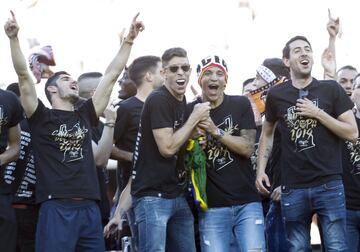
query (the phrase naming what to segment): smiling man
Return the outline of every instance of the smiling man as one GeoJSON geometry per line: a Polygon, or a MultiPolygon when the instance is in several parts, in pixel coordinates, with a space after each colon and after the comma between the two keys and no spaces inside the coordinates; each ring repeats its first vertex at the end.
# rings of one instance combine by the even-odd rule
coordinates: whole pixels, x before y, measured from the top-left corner
{"type": "MultiPolygon", "coordinates": [[[[202,101],[211,103],[210,118],[199,123],[198,127],[205,131],[207,141],[205,150],[206,156],[206,189],[208,210],[199,213],[199,222],[201,250],[206,252],[213,251],[230,251],[230,245],[234,236],[237,248],[242,251],[265,251],[264,224],[263,212],[260,197],[254,185],[255,173],[251,165],[250,157],[254,150],[256,129],[254,117],[249,99],[245,96],[229,96],[224,93],[227,82],[228,74],[226,62],[217,55],[203,58],[197,68],[198,82],[202,89],[202,101]]],[[[188,105],[189,111],[201,101],[198,100],[188,105]]]]}
{"type": "Polygon", "coordinates": [[[138,226],[139,251],[166,251],[176,251],[191,252],[195,251],[193,217],[185,197],[186,181],[184,164],[180,149],[187,140],[198,122],[208,118],[210,107],[208,103],[198,104],[186,122],[185,118],[186,100],[184,96],[191,72],[186,50],[179,48],[170,48],[163,53],[162,58],[163,67],[162,72],[165,81],[164,85],[152,92],[146,100],[142,111],[139,130],[133,156],[133,169],[131,193],[133,197],[133,204],[135,215],[135,220],[138,226]]]}
{"type": "Polygon", "coordinates": [[[128,35],[111,63],[106,70],[104,76],[91,99],[86,100],[78,109],[74,109],[74,104],[79,99],[77,82],[65,71],[54,73],[47,81],[45,85],[45,91],[53,109],[46,108],[37,96],[34,82],[28,71],[25,58],[21,50],[18,38],[19,27],[13,13],[11,17],[7,22],[4,28],[10,42],[11,54],[14,67],[19,79],[20,99],[29,122],[32,137],[35,161],[37,181],[36,190],[36,201],[40,204],[39,219],[37,224],[36,245],[36,251],[97,251],[101,252],[105,251],[100,212],[96,202],[99,198],[99,189],[91,143],[92,136],[91,129],[98,123],[98,118],[103,112],[108,103],[113,86],[124,67],[129,56],[134,39],[144,27],[142,22],[136,21],[137,15],[133,20],[128,35]]]}
{"type": "Polygon", "coordinates": [[[312,49],[308,40],[302,36],[296,36],[288,41],[283,50],[283,60],[285,65],[290,68],[291,81],[271,88],[266,99],[265,118],[260,139],[256,184],[260,192],[266,194],[270,193],[265,186],[270,187],[269,179],[265,173],[265,167],[272,150],[273,138],[275,123],[279,124],[281,143],[281,167],[282,181],[281,206],[285,220],[286,233],[290,252],[301,251],[311,251],[310,242],[310,226],[313,213],[317,213],[321,224],[324,240],[324,247],[326,251],[347,251],[345,231],[345,202],[342,178],[341,149],[341,139],[353,141],[358,135],[355,119],[351,110],[353,105],[346,93],[335,81],[319,81],[311,76],[313,61],[312,49]]]}

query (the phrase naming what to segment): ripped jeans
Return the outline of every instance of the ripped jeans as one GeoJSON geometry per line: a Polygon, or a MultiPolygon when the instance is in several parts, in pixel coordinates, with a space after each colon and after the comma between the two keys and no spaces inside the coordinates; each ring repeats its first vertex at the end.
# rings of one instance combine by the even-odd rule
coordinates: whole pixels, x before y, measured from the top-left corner
{"type": "Polygon", "coordinates": [[[265,252],[264,220],[262,206],[260,202],[253,202],[245,204],[228,207],[213,208],[209,208],[208,211],[199,213],[199,225],[200,233],[201,251],[205,252],[230,251],[230,245],[234,236],[238,250],[239,251],[265,252]]]}
{"type": "Polygon", "coordinates": [[[333,180],[321,185],[300,189],[282,188],[281,201],[282,212],[285,219],[285,227],[289,248],[288,252],[306,252],[311,251],[310,238],[310,227],[313,214],[317,213],[319,219],[321,224],[324,242],[323,246],[327,252],[347,252],[346,235],[345,228],[346,218],[344,188],[341,180],[333,180]]]}

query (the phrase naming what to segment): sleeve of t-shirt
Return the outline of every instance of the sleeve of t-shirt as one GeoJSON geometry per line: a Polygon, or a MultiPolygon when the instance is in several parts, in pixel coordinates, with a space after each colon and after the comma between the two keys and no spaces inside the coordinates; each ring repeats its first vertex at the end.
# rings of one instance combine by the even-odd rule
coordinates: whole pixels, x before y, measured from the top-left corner
{"type": "Polygon", "coordinates": [[[31,128],[34,128],[38,122],[43,122],[45,118],[44,119],[45,115],[44,112],[46,108],[40,99],[38,99],[38,103],[37,107],[34,112],[31,116],[32,117],[28,118],[29,125],[31,125],[31,128]]]}
{"type": "Polygon", "coordinates": [[[243,110],[243,113],[242,113],[239,127],[241,131],[241,129],[256,129],[256,127],[253,110],[252,109],[251,104],[248,98],[244,96],[241,96],[240,99],[240,108],[244,109],[243,110]]]}
{"type": "Polygon", "coordinates": [[[272,122],[276,122],[277,121],[276,112],[274,104],[273,96],[272,91],[272,89],[270,89],[268,93],[266,98],[265,109],[265,115],[266,121],[272,122]]]}
{"type": "Polygon", "coordinates": [[[89,120],[90,124],[92,127],[96,127],[98,124],[99,119],[96,114],[92,99],[91,98],[87,100],[78,108],[78,110],[81,116],[83,116],[89,120]]]}
{"type": "Polygon", "coordinates": [[[122,106],[120,102],[120,105],[118,109],[117,110],[117,117],[114,130],[114,141],[117,142],[122,138],[125,131],[128,120],[128,110],[124,107],[126,106],[122,106]]]}
{"type": "Polygon", "coordinates": [[[168,97],[161,95],[157,95],[150,98],[148,106],[149,106],[148,112],[150,113],[151,127],[152,129],[167,128],[173,128],[174,120],[172,108],[168,101],[168,97]]]}
{"type": "Polygon", "coordinates": [[[12,114],[11,119],[9,122],[9,127],[12,127],[16,125],[24,118],[23,115],[23,110],[21,104],[19,100],[14,94],[10,93],[13,97],[12,98],[13,102],[12,103],[12,114]]]}
{"type": "Polygon", "coordinates": [[[334,114],[335,118],[336,118],[345,112],[352,109],[354,105],[354,104],[344,90],[339,84],[336,84],[335,86],[334,84],[336,100],[334,103],[334,110],[335,108],[334,114]]]}

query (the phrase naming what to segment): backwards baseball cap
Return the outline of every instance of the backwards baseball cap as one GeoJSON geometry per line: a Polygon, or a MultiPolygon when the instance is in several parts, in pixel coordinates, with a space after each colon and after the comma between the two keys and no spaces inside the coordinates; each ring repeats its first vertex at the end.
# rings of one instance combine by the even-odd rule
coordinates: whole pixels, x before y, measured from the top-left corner
{"type": "Polygon", "coordinates": [[[287,79],[291,78],[290,77],[289,68],[285,66],[285,65],[281,59],[277,58],[269,58],[264,60],[263,64],[257,68],[256,72],[269,84],[273,84],[277,82],[280,79],[284,77],[287,79]]]}
{"type": "Polygon", "coordinates": [[[205,58],[201,60],[197,67],[196,71],[198,76],[198,80],[199,84],[201,80],[203,76],[203,75],[208,68],[213,67],[217,67],[222,70],[225,74],[225,79],[227,83],[228,73],[228,69],[225,60],[216,55],[212,55],[212,56],[205,57],[205,58]]]}

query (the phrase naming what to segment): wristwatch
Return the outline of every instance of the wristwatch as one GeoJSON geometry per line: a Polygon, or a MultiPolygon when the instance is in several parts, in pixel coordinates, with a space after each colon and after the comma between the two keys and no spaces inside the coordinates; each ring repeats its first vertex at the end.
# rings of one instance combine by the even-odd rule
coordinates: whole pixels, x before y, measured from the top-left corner
{"type": "Polygon", "coordinates": [[[216,131],[215,137],[216,139],[220,139],[225,135],[225,131],[219,128],[217,128],[217,133],[216,131]]]}

